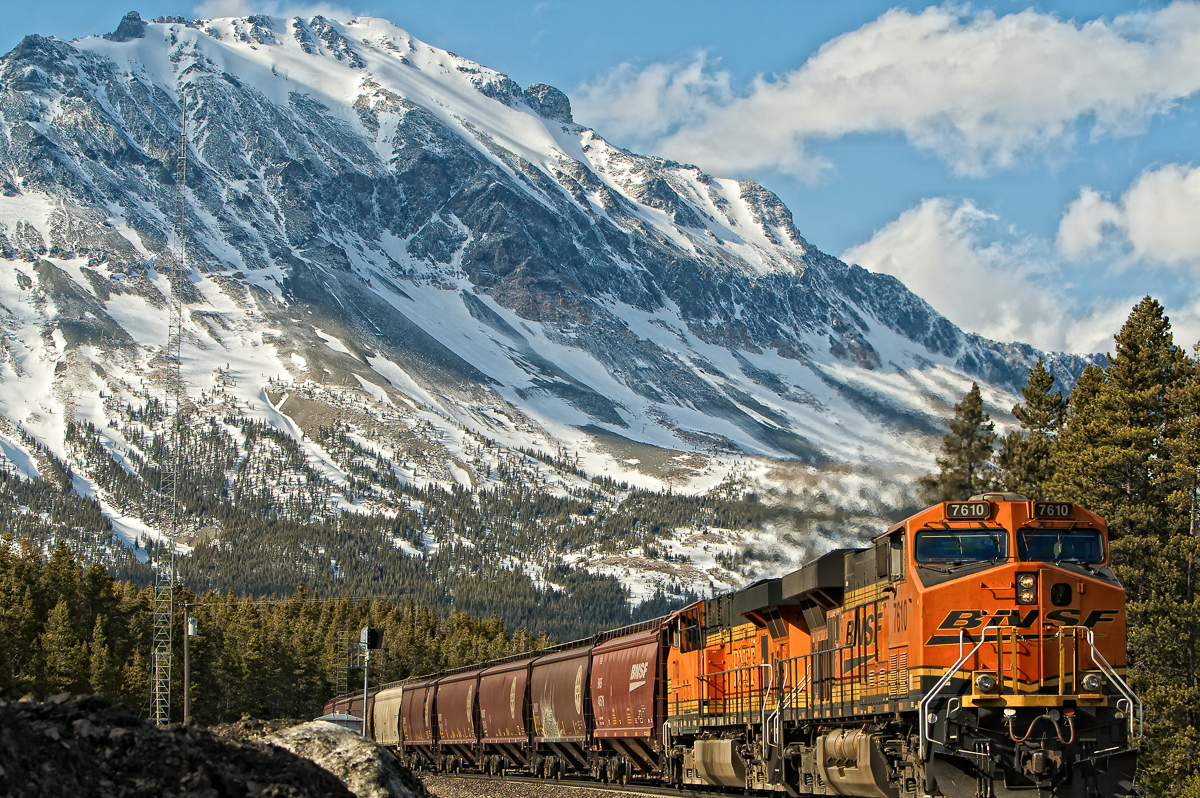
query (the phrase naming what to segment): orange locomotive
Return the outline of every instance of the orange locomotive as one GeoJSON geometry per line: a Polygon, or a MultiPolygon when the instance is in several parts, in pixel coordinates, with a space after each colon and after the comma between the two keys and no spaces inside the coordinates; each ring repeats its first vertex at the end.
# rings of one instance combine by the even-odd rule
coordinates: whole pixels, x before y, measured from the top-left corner
{"type": "MultiPolygon", "coordinates": [[[[890,528],[867,548],[834,550],[788,575],[690,605],[672,615],[554,647],[389,686],[367,699],[368,734],[396,748],[405,762],[439,769],[661,783],[797,795],[848,795],[866,798],[1016,798],[1035,795],[1062,798],[1123,798],[1132,794],[1142,705],[1124,681],[1126,636],[1124,592],[1108,566],[1107,530],[1103,519],[1069,502],[1032,501],[1014,494],[987,494],[965,501],[939,503],[890,528]]],[[[331,700],[326,712],[362,707],[361,694],[331,700]]]]}
{"type": "Polygon", "coordinates": [[[1040,794],[1060,796],[1123,796],[1131,794],[1136,755],[1131,742],[1140,729],[1141,703],[1124,681],[1126,637],[1124,592],[1108,566],[1107,530],[1103,519],[1069,502],[1030,501],[1015,494],[985,494],[966,501],[938,504],[892,527],[868,548],[835,550],[784,577],[688,606],[669,619],[668,700],[663,732],[665,780],[676,784],[738,787],[799,794],[832,794],[894,798],[930,795],[971,798],[1040,794]]]}

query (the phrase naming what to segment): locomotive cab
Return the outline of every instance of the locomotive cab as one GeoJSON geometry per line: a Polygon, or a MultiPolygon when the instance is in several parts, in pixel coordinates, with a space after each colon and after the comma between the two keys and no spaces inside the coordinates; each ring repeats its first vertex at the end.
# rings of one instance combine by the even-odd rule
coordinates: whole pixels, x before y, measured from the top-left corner
{"type": "Polygon", "coordinates": [[[1140,703],[1124,681],[1126,637],[1124,591],[1109,567],[1107,529],[1101,518],[1068,502],[1030,501],[1016,494],[983,494],[962,502],[944,502],[890,529],[885,538],[904,547],[904,573],[897,583],[896,603],[916,608],[914,624],[893,624],[889,646],[909,650],[911,701],[917,702],[919,758],[925,763],[927,792],[947,794],[986,777],[997,795],[1026,790],[1085,795],[1098,788],[1107,796],[1131,792],[1134,759],[1130,738],[1139,731],[1140,703]]]}

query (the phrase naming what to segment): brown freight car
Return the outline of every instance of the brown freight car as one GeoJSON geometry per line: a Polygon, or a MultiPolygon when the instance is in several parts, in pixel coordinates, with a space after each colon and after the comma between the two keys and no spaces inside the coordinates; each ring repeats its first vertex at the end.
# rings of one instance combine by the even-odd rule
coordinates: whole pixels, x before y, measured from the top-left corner
{"type": "Polygon", "coordinates": [[[459,772],[463,766],[474,767],[478,764],[478,710],[477,689],[481,670],[476,670],[444,677],[437,685],[436,712],[438,723],[438,738],[441,767],[444,772],[459,772]]]}
{"type": "Polygon", "coordinates": [[[435,712],[437,679],[433,678],[405,686],[402,698],[401,711],[401,724],[403,736],[404,761],[410,765],[437,766],[435,712]]]}
{"type": "Polygon", "coordinates": [[[591,699],[589,687],[591,646],[560,651],[543,657],[533,663],[531,679],[531,694],[535,753],[533,761],[533,774],[548,777],[559,777],[566,772],[587,772],[590,764],[590,743],[588,735],[591,712],[591,699]]]}
{"type": "Polygon", "coordinates": [[[592,649],[591,697],[594,720],[593,776],[622,783],[632,775],[644,776],[661,771],[662,742],[659,725],[666,716],[667,685],[664,672],[667,653],[666,627],[660,622],[655,622],[647,627],[603,642],[592,649]]]}
{"type": "Polygon", "coordinates": [[[366,727],[365,736],[373,737],[373,727],[371,715],[373,709],[374,697],[372,693],[368,695],[366,704],[367,708],[365,714],[363,708],[363,697],[361,693],[341,696],[331,700],[325,704],[324,714],[328,715],[332,714],[349,715],[362,720],[366,715],[366,727]]]}
{"type": "Polygon", "coordinates": [[[529,713],[529,693],[530,671],[534,658],[501,663],[480,673],[479,690],[481,767],[485,773],[500,773],[510,768],[525,769],[530,765],[532,750],[531,737],[533,726],[529,713]]]}

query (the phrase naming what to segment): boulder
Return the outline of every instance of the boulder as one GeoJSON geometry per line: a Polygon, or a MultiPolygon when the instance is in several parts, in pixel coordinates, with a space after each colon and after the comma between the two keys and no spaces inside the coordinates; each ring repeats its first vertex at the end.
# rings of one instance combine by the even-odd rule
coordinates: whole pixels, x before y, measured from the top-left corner
{"type": "Polygon", "coordinates": [[[428,794],[423,784],[384,748],[358,734],[326,721],[312,721],[283,730],[265,738],[269,742],[302,757],[309,759],[338,778],[357,798],[425,798],[428,794]]]}

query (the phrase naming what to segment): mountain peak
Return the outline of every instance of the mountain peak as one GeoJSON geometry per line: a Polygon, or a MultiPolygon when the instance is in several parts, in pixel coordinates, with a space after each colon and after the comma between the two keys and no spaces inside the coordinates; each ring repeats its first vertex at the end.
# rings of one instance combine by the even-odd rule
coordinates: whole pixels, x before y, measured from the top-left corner
{"type": "MultiPolygon", "coordinates": [[[[0,151],[0,251],[16,278],[0,277],[4,306],[16,309],[3,332],[8,361],[24,368],[0,374],[12,401],[0,401],[0,413],[49,445],[63,433],[47,420],[70,409],[103,429],[114,424],[100,391],[131,405],[146,401],[140,374],[153,372],[163,329],[156,319],[170,284],[178,190],[174,174],[181,99],[189,108],[187,202],[187,287],[190,390],[210,396],[219,388],[239,409],[304,439],[269,400],[265,379],[307,393],[350,387],[384,406],[440,414],[453,428],[522,445],[581,445],[602,453],[616,435],[628,445],[823,464],[876,462],[901,470],[924,466],[943,417],[974,379],[985,381],[1000,418],[1039,352],[965,335],[894,280],[852,268],[808,245],[779,197],[755,182],[710,176],[697,167],[623,150],[573,121],[569,97],[542,82],[523,89],[503,73],[419,41],[386,20],[263,17],[146,23],[131,13],[114,34],[68,43],[30,37],[0,61],[7,149],[0,151]],[[55,413],[36,407],[49,384],[63,385],[55,413]],[[72,381],[54,383],[59,362],[72,381]],[[27,364],[53,364],[49,376],[27,364]]],[[[1047,362],[1067,381],[1082,367],[1079,359],[1050,356],[1047,362]]]]}
{"type": "Polygon", "coordinates": [[[572,124],[573,120],[570,101],[566,94],[554,87],[540,83],[534,83],[525,89],[524,98],[527,104],[542,117],[552,120],[572,124]]]}
{"type": "Polygon", "coordinates": [[[104,35],[105,39],[117,42],[124,42],[143,37],[145,33],[146,25],[137,11],[130,11],[122,18],[115,31],[104,35]]]}

